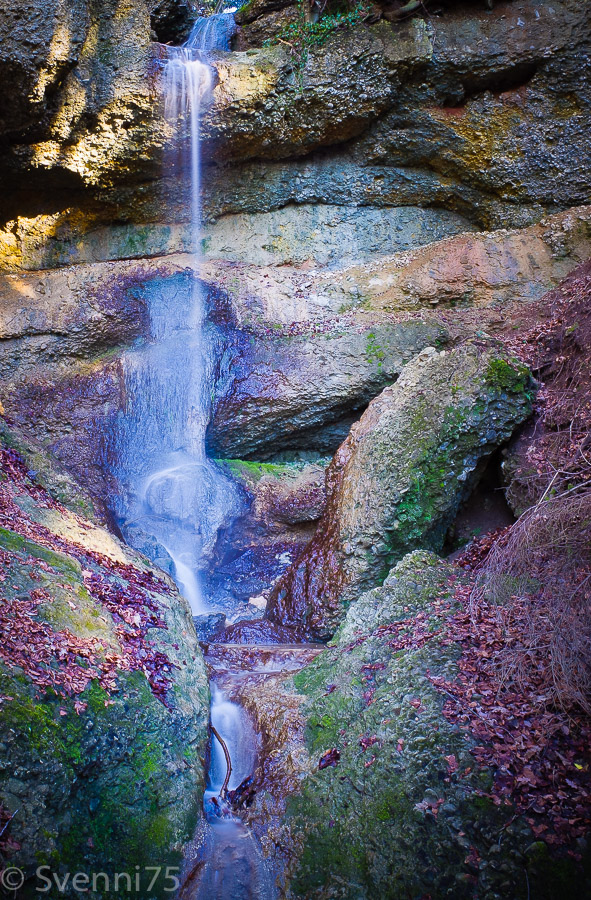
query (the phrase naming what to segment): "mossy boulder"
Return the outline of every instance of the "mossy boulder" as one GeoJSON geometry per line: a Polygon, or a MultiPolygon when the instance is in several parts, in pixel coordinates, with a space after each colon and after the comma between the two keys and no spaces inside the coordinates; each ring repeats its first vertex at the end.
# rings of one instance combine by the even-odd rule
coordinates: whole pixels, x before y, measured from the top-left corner
{"type": "Polygon", "coordinates": [[[513,430],[530,415],[532,386],[527,369],[495,348],[470,342],[448,352],[428,348],[406,366],[397,382],[384,390],[369,406],[338,451],[327,473],[327,508],[313,540],[276,588],[270,602],[269,617],[280,623],[303,626],[320,639],[331,636],[348,606],[361,592],[382,583],[392,564],[412,548],[440,549],[460,504],[470,491],[490,454],[512,435],[513,430]]]}
{"type": "Polygon", "coordinates": [[[143,896],[158,897],[172,884],[161,879],[148,894],[144,865],[178,865],[183,844],[191,837],[200,814],[209,703],[207,678],[188,606],[169,579],[99,525],[79,514],[91,502],[37,450],[31,452],[4,425],[0,434],[0,542],[2,646],[0,650],[0,804],[13,818],[9,827],[10,842],[0,844],[1,863],[22,868],[28,879],[19,897],[38,896],[37,889],[46,885],[34,875],[38,867],[46,865],[62,879],[67,872],[104,872],[111,876],[111,896],[126,896],[124,878],[120,890],[112,890],[115,873],[141,871],[143,896]]]}
{"type": "Polygon", "coordinates": [[[521,898],[530,895],[546,899],[580,896],[583,880],[568,861],[552,859],[545,844],[536,841],[527,823],[511,807],[494,804],[493,770],[476,764],[471,751],[478,741],[442,713],[448,696],[436,687],[437,680],[455,681],[460,649],[447,625],[458,608],[454,589],[462,575],[428,551],[414,551],[396,565],[382,586],[362,595],[351,607],[329,647],[293,677],[243,689],[243,700],[260,723],[270,747],[251,821],[261,831],[266,852],[280,853],[285,864],[285,895],[290,898],[356,900],[419,898],[521,898]]]}
{"type": "Polygon", "coordinates": [[[329,458],[320,458],[314,462],[298,461],[277,464],[253,462],[240,460],[219,460],[219,465],[241,484],[252,498],[251,514],[253,519],[253,525],[273,531],[282,530],[286,526],[291,527],[314,522],[321,517],[325,503],[325,474],[329,458]]]}

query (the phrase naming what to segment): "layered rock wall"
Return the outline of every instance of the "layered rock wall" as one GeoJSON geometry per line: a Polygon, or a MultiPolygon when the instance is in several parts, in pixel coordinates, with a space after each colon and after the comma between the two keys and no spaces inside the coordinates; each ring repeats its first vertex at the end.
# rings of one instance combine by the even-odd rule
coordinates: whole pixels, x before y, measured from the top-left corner
{"type": "MultiPolygon", "coordinates": [[[[443,9],[441,16],[337,29],[298,62],[281,43],[214,57],[217,82],[203,128],[204,153],[209,162],[203,184],[205,215],[210,220],[236,213],[264,214],[293,204],[388,209],[417,207],[454,212],[478,227],[522,226],[536,221],[545,214],[588,202],[589,26],[583,5],[571,0],[554,3],[497,4],[492,12],[472,4],[443,9]]],[[[4,171],[10,174],[10,190],[4,198],[3,264],[13,268],[63,264],[82,238],[96,244],[103,228],[127,228],[127,240],[112,241],[108,259],[174,250],[175,232],[166,229],[191,220],[182,172],[168,165],[166,179],[161,178],[163,151],[172,134],[162,121],[158,81],[166,50],[150,43],[150,12],[141,0],[116,4],[105,6],[61,4],[31,32],[46,51],[30,56],[22,28],[11,28],[8,16],[3,47],[8,90],[26,98],[5,117],[4,171]]]]}

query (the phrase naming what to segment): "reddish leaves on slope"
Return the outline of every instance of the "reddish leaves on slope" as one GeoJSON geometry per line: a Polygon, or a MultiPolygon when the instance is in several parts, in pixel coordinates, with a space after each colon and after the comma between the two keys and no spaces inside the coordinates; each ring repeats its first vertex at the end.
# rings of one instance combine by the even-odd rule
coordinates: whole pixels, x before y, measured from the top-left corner
{"type": "Polygon", "coordinates": [[[359,744],[364,752],[366,750],[370,747],[379,742],[380,739],[375,735],[370,736],[360,736],[359,740],[359,744]]]}
{"type": "Polygon", "coordinates": [[[429,629],[431,611],[421,611],[416,616],[378,627],[374,633],[380,635],[394,632],[397,636],[390,643],[390,647],[396,651],[411,649],[419,649],[441,632],[429,629]]]}
{"type": "Polygon", "coordinates": [[[537,502],[551,480],[556,493],[579,482],[588,480],[591,475],[591,320],[591,260],[576,269],[553,291],[528,308],[529,327],[520,329],[520,338],[510,337],[503,342],[530,366],[542,383],[536,400],[535,429],[530,437],[516,474],[521,493],[525,492],[528,504],[537,502]]]}
{"type": "Polygon", "coordinates": [[[97,665],[98,641],[80,639],[68,631],[55,632],[48,623],[35,619],[39,604],[52,601],[41,589],[32,590],[30,597],[19,597],[9,600],[3,600],[0,606],[0,629],[2,633],[2,643],[0,647],[0,657],[7,665],[21,668],[36,685],[44,689],[50,687],[61,695],[81,693],[92,678],[104,680],[106,665],[97,665]]]}
{"type": "Polygon", "coordinates": [[[497,607],[481,601],[476,609],[470,609],[470,585],[456,588],[455,596],[462,608],[451,617],[445,643],[459,643],[463,653],[458,661],[459,673],[455,681],[447,681],[442,677],[430,676],[431,683],[448,697],[442,710],[448,720],[458,725],[479,742],[471,751],[482,766],[492,768],[496,777],[490,799],[497,805],[511,803],[518,813],[525,815],[534,833],[550,845],[570,844],[587,833],[591,825],[590,723],[583,715],[568,718],[559,710],[548,705],[544,691],[544,676],[538,669],[532,667],[527,684],[498,683],[497,655],[510,652],[512,644],[521,642],[518,614],[512,617],[512,631],[507,630],[505,620],[499,616],[497,607]]]}
{"type": "MultiPolygon", "coordinates": [[[[43,488],[36,484],[21,458],[15,451],[4,448],[0,450],[0,467],[4,477],[0,484],[0,525],[50,550],[62,552],[78,560],[86,567],[83,572],[84,582],[90,596],[104,606],[112,616],[120,649],[105,651],[98,640],[79,638],[67,630],[56,631],[37,617],[39,605],[53,603],[51,594],[36,588],[26,596],[3,600],[0,606],[0,627],[3,637],[0,656],[8,665],[20,667],[42,690],[51,687],[61,696],[81,694],[91,679],[97,679],[104,690],[113,691],[117,689],[117,674],[121,671],[143,671],[154,693],[165,705],[172,664],[165,654],[155,649],[147,639],[149,628],[166,628],[160,613],[161,609],[154,593],[170,593],[168,585],[148,570],[144,571],[129,564],[121,563],[58,536],[26,515],[11,495],[11,485],[28,495],[40,506],[66,512],[43,488]]],[[[30,558],[26,561],[31,579],[38,580],[42,571],[54,572],[46,561],[30,558]]],[[[9,553],[0,549],[0,583],[7,582],[14,559],[9,553]]],[[[84,704],[77,700],[77,712],[83,711],[84,704]]],[[[70,600],[69,604],[73,610],[77,605],[70,600]]]]}
{"type": "MultiPolygon", "coordinates": [[[[169,684],[169,675],[172,665],[167,656],[161,652],[154,649],[146,640],[148,629],[155,627],[163,629],[166,625],[158,613],[158,603],[146,593],[146,589],[138,586],[138,579],[134,578],[135,583],[114,580],[96,572],[84,572],[85,584],[91,596],[99,600],[110,612],[116,625],[116,633],[123,651],[118,662],[118,668],[132,671],[139,670],[144,673],[155,695],[164,702],[169,684]]],[[[113,679],[109,688],[114,689],[115,684],[113,679]]],[[[142,574],[133,569],[133,575],[142,574]]]]}

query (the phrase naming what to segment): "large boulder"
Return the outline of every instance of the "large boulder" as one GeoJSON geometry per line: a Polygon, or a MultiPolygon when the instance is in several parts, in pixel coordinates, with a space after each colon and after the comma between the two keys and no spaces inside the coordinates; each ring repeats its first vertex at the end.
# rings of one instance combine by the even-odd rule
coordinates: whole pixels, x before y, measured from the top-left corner
{"type": "MultiPolygon", "coordinates": [[[[137,871],[155,863],[177,865],[183,843],[191,837],[200,813],[209,705],[208,683],[189,608],[169,578],[95,522],[91,501],[38,450],[22,443],[21,438],[1,425],[0,556],[3,586],[0,616],[2,621],[0,727],[0,808],[13,818],[1,846],[3,865],[19,866],[29,878],[20,896],[33,898],[45,884],[34,877],[37,867],[47,865],[52,873],[137,871]]],[[[165,896],[171,884],[161,879],[153,896],[165,896]]]]}
{"type": "Polygon", "coordinates": [[[473,486],[481,465],[531,413],[531,388],[529,372],[494,348],[468,343],[450,351],[428,348],[406,366],[400,378],[374,400],[339,449],[327,473],[327,507],[313,540],[272,592],[267,615],[278,623],[303,626],[318,638],[330,637],[350,604],[363,591],[381,583],[394,562],[414,547],[440,550],[458,507],[473,486]]]}
{"type": "MultiPolygon", "coordinates": [[[[473,667],[462,667],[462,634],[453,618],[469,622],[469,615],[460,603],[462,574],[430,553],[417,550],[401,559],[382,586],[364,594],[352,605],[329,647],[296,675],[272,676],[237,688],[241,700],[255,718],[262,733],[266,753],[255,780],[257,795],[248,815],[251,825],[260,833],[264,851],[282,864],[283,889],[288,897],[364,900],[421,897],[487,898],[526,897],[528,889],[543,900],[578,897],[589,881],[568,856],[551,858],[552,824],[546,811],[528,798],[517,807],[520,785],[533,784],[547,754],[553,760],[555,735],[548,735],[547,745],[533,748],[528,738],[529,699],[517,698],[521,719],[505,719],[506,729],[492,738],[506,765],[496,768],[485,763],[478,716],[502,704],[497,699],[483,704],[478,687],[490,684],[476,681],[473,667]],[[455,702],[456,679],[474,690],[455,702]],[[457,718],[467,721],[466,708],[476,709],[471,727],[458,727],[457,718]]],[[[578,806],[585,762],[575,754],[563,759],[569,772],[568,809],[578,806]]],[[[555,824],[560,831],[563,811],[557,806],[555,824]]],[[[579,859],[578,844],[567,845],[579,859]]]]}

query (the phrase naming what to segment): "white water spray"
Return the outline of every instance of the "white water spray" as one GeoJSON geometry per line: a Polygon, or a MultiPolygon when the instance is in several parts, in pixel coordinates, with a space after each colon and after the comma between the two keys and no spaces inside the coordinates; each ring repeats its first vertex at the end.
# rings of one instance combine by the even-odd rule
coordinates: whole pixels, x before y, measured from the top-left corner
{"type": "MultiPolygon", "coordinates": [[[[211,722],[228,747],[232,761],[232,771],[227,790],[234,790],[248,777],[253,774],[256,763],[256,736],[249,719],[241,706],[230,700],[218,686],[213,683],[212,688],[211,722]]],[[[227,767],[223,749],[217,740],[213,740],[211,747],[211,758],[208,790],[204,798],[218,794],[225,778],[227,767]]]]}

